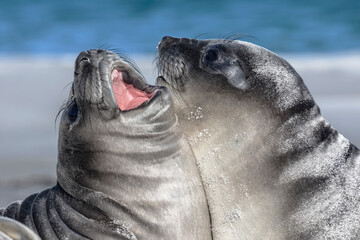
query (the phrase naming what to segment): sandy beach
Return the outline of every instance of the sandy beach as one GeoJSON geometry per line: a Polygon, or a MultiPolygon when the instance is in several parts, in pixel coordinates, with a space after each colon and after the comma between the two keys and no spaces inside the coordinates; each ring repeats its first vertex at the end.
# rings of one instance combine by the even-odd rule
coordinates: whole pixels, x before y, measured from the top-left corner
{"type": "MultiPolygon", "coordinates": [[[[9,57],[0,59],[0,110],[1,114],[0,121],[0,207],[5,206],[12,201],[22,199],[34,192],[42,190],[55,184],[56,180],[57,138],[58,127],[54,120],[70,89],[68,84],[72,82],[74,61],[77,55],[65,55],[63,56],[44,56],[40,57],[26,56],[9,57]]],[[[309,88],[326,119],[341,133],[359,147],[360,144],[360,53],[343,53],[345,54],[321,55],[280,55],[288,60],[303,78],[309,88]]],[[[154,83],[157,74],[153,62],[154,56],[133,56],[134,60],[150,83],[154,83]]]]}

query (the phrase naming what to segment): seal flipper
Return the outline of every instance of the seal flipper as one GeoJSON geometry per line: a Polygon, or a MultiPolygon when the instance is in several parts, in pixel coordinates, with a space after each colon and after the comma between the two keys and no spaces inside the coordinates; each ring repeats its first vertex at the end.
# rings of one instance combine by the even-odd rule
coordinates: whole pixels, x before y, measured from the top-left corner
{"type": "Polygon", "coordinates": [[[32,205],[38,194],[39,193],[36,193],[29,196],[23,200],[19,210],[19,214],[17,220],[28,226],[30,228],[36,232],[37,232],[36,228],[34,224],[31,212],[32,212],[32,205]]]}
{"type": "Polygon", "coordinates": [[[55,189],[56,193],[53,200],[58,215],[62,220],[66,226],[71,226],[71,230],[82,236],[86,239],[104,239],[105,236],[107,239],[136,240],[135,234],[133,233],[125,227],[115,222],[103,214],[100,209],[94,207],[84,202],[73,197],[63,190],[60,185],[55,189]],[[86,215],[84,214],[86,209],[86,215]]]}
{"type": "Polygon", "coordinates": [[[47,201],[49,220],[49,222],[56,235],[58,239],[74,239],[83,240],[90,239],[83,236],[76,232],[72,229],[74,227],[69,227],[63,220],[60,216],[57,210],[57,205],[61,205],[65,203],[57,201],[58,198],[57,193],[57,189],[55,186],[49,193],[49,195],[47,201]]]}
{"type": "Polygon", "coordinates": [[[0,212],[0,216],[2,216],[14,219],[18,219],[19,212],[21,204],[21,201],[17,201],[12,203],[5,209],[2,209],[2,212],[0,212]]]}
{"type": "Polygon", "coordinates": [[[35,228],[41,239],[58,239],[48,219],[49,219],[50,216],[48,216],[47,207],[48,209],[47,202],[48,197],[51,190],[52,189],[48,189],[38,194],[38,195],[35,199],[32,206],[32,210],[31,214],[35,228]]]}

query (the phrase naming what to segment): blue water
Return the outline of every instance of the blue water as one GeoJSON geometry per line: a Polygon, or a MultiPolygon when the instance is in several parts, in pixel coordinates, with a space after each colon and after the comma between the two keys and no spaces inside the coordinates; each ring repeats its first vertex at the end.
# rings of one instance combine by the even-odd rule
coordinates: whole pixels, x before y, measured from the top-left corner
{"type": "Polygon", "coordinates": [[[157,0],[130,0],[126,1],[112,0],[85,1],[67,0],[56,1],[46,0],[3,0],[0,4],[0,54],[43,54],[76,53],[84,49],[101,47],[112,48],[117,48],[127,53],[155,53],[157,44],[164,35],[188,37],[214,38],[224,36],[230,33],[238,33],[248,36],[241,39],[256,43],[278,52],[331,52],[360,50],[360,0],[331,1],[327,0],[298,1],[280,0],[267,1],[263,0],[240,1],[236,0],[204,0],[200,1],[170,0],[163,1],[157,0]]]}

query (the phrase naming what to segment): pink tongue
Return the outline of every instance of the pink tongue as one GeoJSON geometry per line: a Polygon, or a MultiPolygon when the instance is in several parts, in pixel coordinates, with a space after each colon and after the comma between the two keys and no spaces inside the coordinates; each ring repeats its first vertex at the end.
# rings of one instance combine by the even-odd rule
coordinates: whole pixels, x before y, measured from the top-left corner
{"type": "Polygon", "coordinates": [[[123,81],[122,74],[121,72],[116,69],[115,68],[111,75],[113,92],[114,92],[115,98],[119,107],[122,111],[133,109],[138,107],[144,102],[150,99],[154,94],[154,92],[150,94],[144,91],[137,89],[132,85],[131,84],[127,84],[123,81]]]}

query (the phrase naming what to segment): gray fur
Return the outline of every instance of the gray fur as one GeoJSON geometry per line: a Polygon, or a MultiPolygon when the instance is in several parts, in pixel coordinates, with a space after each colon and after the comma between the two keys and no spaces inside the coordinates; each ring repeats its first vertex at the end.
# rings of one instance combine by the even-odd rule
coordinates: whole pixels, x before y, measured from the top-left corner
{"type": "Polygon", "coordinates": [[[338,132],[322,117],[319,109],[301,78],[287,62],[275,54],[263,48],[250,43],[234,40],[201,40],[181,38],[164,37],[159,46],[158,67],[161,75],[156,84],[168,86],[175,97],[176,107],[180,125],[192,146],[201,174],[210,208],[214,239],[360,239],[360,151],[338,132]],[[215,48],[218,56],[206,56],[215,48]],[[231,78],[240,75],[239,84],[231,78]],[[243,72],[243,77],[238,72],[243,72]]]}
{"type": "Polygon", "coordinates": [[[192,152],[178,127],[170,95],[165,88],[146,85],[142,76],[128,61],[111,52],[102,50],[91,50],[80,53],[75,64],[75,76],[72,88],[61,118],[59,131],[57,175],[59,184],[38,194],[33,194],[21,202],[16,202],[7,207],[1,215],[18,220],[37,232],[42,239],[207,239],[211,239],[210,222],[206,199],[192,152]],[[121,112],[116,102],[111,86],[110,73],[115,68],[125,72],[142,88],[149,92],[157,91],[150,101],[137,108],[121,112]],[[69,118],[74,102],[78,108],[78,114],[76,119],[69,118]]]}

